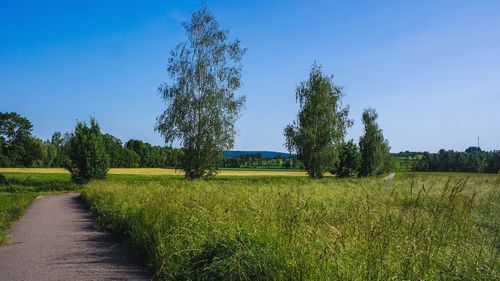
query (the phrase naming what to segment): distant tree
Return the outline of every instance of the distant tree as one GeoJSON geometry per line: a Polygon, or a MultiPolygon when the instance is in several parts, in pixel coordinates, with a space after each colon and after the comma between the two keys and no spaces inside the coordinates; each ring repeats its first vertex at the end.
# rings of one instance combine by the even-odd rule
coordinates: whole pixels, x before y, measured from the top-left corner
{"type": "Polygon", "coordinates": [[[23,117],[17,113],[13,112],[0,112],[0,143],[7,145],[11,145],[18,140],[22,139],[22,138],[31,136],[32,126],[31,122],[27,118],[23,117]]]}
{"type": "Polygon", "coordinates": [[[313,178],[322,178],[325,171],[332,168],[337,160],[339,150],[339,146],[343,141],[347,128],[352,125],[352,121],[348,119],[348,114],[349,106],[342,107],[341,97],[343,96],[341,87],[335,85],[332,81],[333,77],[324,75],[321,70],[321,67],[314,64],[309,75],[309,79],[298,86],[296,90],[296,98],[300,108],[296,121],[286,127],[284,131],[286,139],[286,146],[288,150],[297,152],[297,157],[303,164],[309,176],[313,178]]]}
{"type": "Polygon", "coordinates": [[[128,141],[125,145],[125,147],[135,152],[140,158],[139,167],[164,167],[165,155],[164,151],[161,147],[157,146],[152,146],[151,144],[143,142],[139,140],[132,140],[134,139],[128,141]]]}
{"type": "Polygon", "coordinates": [[[67,168],[70,172],[73,181],[80,184],[87,183],[94,179],[104,179],[107,175],[109,168],[109,157],[106,152],[103,135],[97,122],[94,118],[91,118],[89,127],[85,122],[77,122],[74,133],[69,142],[69,153],[70,163],[67,168]]]}
{"type": "Polygon", "coordinates": [[[485,172],[492,173],[500,173],[500,151],[493,151],[490,156],[488,160],[487,165],[485,169],[485,172]]]}
{"type": "Polygon", "coordinates": [[[334,169],[330,172],[338,177],[347,177],[356,176],[359,172],[360,167],[361,159],[360,153],[357,145],[351,139],[350,141],[342,143],[341,147],[340,145],[339,159],[334,166],[334,169]]]}
{"type": "Polygon", "coordinates": [[[360,176],[370,176],[383,174],[391,169],[391,165],[390,148],[386,139],[385,141],[383,134],[376,121],[378,115],[374,109],[366,109],[363,113],[362,118],[364,129],[364,133],[361,137],[359,143],[361,158],[360,176]]]}
{"type": "Polygon", "coordinates": [[[30,121],[26,118],[14,112],[8,112],[4,113],[0,112],[0,165],[5,166],[21,166],[26,167],[41,166],[47,151],[42,141],[32,136],[31,132],[33,127],[30,121]]]}
{"type": "Polygon", "coordinates": [[[168,147],[164,147],[165,161],[164,166],[167,167],[175,167],[175,168],[179,167],[179,163],[182,158],[182,150],[177,148],[168,147]]]}
{"type": "Polygon", "coordinates": [[[102,136],[105,149],[107,154],[108,154],[110,162],[110,167],[116,168],[117,167],[122,167],[123,163],[121,158],[122,156],[123,146],[121,140],[109,134],[103,134],[103,136],[102,136]]]}
{"type": "Polygon", "coordinates": [[[166,143],[171,143],[175,140],[180,140],[183,147],[183,154],[180,163],[180,167],[185,173],[185,177],[191,179],[215,175],[218,170],[218,166],[222,163],[223,151],[233,148],[235,130],[234,126],[245,100],[244,96],[237,98],[234,93],[240,87],[241,67],[241,59],[246,50],[241,48],[238,40],[229,43],[228,32],[220,30],[217,22],[209,10],[204,7],[192,15],[191,22],[183,24],[186,30],[187,40],[179,45],[171,53],[168,69],[172,84],[160,86],[159,92],[168,105],[164,113],[157,118],[156,130],[162,134],[166,143]]]}
{"type": "Polygon", "coordinates": [[[135,152],[139,157],[139,163],[140,167],[144,167],[142,166],[145,165],[145,161],[147,152],[147,147],[146,143],[142,142],[141,140],[131,139],[125,143],[125,147],[130,150],[135,152]]]}
{"type": "Polygon", "coordinates": [[[71,133],[65,133],[64,135],[59,132],[55,132],[52,136],[50,140],[46,142],[47,146],[47,150],[48,158],[45,162],[48,167],[67,167],[69,163],[69,151],[68,144],[71,137],[71,133]]]}
{"type": "Polygon", "coordinates": [[[140,167],[140,157],[137,153],[132,150],[127,148],[124,148],[120,151],[119,160],[117,167],[132,168],[136,168],[140,167]]]}
{"type": "Polygon", "coordinates": [[[20,161],[23,167],[43,167],[43,161],[47,156],[47,147],[43,143],[43,141],[37,138],[31,136],[29,137],[22,138],[22,142],[19,147],[22,147],[23,152],[20,154],[22,155],[20,161]]]}

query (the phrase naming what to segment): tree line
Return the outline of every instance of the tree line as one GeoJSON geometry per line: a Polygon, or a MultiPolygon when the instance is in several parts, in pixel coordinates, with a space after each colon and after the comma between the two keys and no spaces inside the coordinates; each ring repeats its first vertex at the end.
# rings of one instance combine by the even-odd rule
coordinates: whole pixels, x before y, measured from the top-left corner
{"type": "MultiPolygon", "coordinates": [[[[71,139],[84,135],[85,123],[78,122],[74,132],[68,133],[55,132],[50,139],[44,141],[32,135],[33,124],[28,119],[14,112],[0,112],[0,167],[55,167],[66,168],[70,166],[72,157],[71,152],[71,139]]],[[[103,153],[109,161],[109,167],[116,168],[149,168],[155,167],[159,168],[176,167],[180,157],[182,150],[170,147],[155,146],[140,140],[132,139],[124,143],[119,139],[109,134],[103,134],[99,131],[94,133],[97,137],[97,141],[102,142],[103,153]]],[[[98,128],[97,122],[91,119],[91,127],[98,128]]]]}
{"type": "Polygon", "coordinates": [[[303,169],[304,167],[302,163],[295,157],[287,157],[277,156],[270,158],[265,158],[260,154],[245,154],[237,157],[224,157],[221,167],[226,168],[255,168],[278,169],[303,169]]]}
{"type": "Polygon", "coordinates": [[[469,149],[465,152],[461,152],[441,149],[436,153],[432,153],[424,152],[419,160],[415,164],[414,170],[417,171],[442,172],[474,172],[497,173],[500,171],[500,151],[496,151],[486,152],[479,149],[469,149]]]}

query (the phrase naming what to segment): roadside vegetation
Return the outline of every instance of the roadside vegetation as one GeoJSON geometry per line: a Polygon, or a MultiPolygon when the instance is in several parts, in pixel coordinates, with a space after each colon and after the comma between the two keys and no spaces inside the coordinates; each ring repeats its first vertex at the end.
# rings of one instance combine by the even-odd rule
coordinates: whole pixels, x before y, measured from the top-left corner
{"type": "Polygon", "coordinates": [[[21,216],[26,208],[30,205],[32,201],[37,195],[34,193],[12,193],[0,192],[0,245],[4,244],[8,241],[7,237],[6,232],[9,228],[11,224],[21,216]]]}
{"type": "Polygon", "coordinates": [[[207,181],[188,181],[180,180],[139,182],[135,181],[102,181],[90,183],[82,194],[101,227],[124,238],[133,250],[146,258],[160,278],[167,280],[435,280],[496,280],[500,278],[500,180],[495,176],[479,175],[468,178],[429,174],[417,176],[406,174],[386,183],[377,178],[335,180],[326,178],[318,181],[301,178],[223,178],[207,181]]]}

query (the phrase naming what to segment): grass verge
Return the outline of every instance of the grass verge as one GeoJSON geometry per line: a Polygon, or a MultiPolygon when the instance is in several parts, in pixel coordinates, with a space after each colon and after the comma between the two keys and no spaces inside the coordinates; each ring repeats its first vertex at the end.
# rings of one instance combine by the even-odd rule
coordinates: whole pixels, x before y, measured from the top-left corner
{"type": "Polygon", "coordinates": [[[36,193],[6,193],[0,192],[0,245],[6,244],[7,240],[6,231],[9,229],[10,225],[22,215],[24,211],[31,203],[37,195],[36,193]]]}

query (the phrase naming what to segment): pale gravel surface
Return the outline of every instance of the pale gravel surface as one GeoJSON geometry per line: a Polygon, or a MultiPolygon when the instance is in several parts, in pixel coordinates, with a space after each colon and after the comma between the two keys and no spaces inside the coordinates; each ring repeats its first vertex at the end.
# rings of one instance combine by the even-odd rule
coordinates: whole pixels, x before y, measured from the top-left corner
{"type": "Polygon", "coordinates": [[[11,236],[10,243],[6,246],[0,246],[0,280],[35,280],[39,281],[48,280],[151,280],[151,275],[145,268],[132,259],[123,245],[116,242],[110,234],[97,231],[94,226],[95,224],[78,193],[46,196],[36,199],[24,215],[12,228],[9,232],[11,236]]]}

